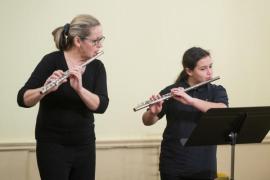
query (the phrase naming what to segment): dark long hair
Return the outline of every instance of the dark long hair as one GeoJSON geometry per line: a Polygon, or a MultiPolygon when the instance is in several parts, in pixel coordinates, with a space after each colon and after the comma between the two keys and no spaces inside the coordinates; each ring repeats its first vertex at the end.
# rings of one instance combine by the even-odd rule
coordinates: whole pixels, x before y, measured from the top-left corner
{"type": "Polygon", "coordinates": [[[188,69],[193,70],[196,66],[198,61],[203,58],[211,55],[210,54],[208,51],[207,51],[199,47],[193,47],[185,51],[185,52],[182,59],[182,63],[183,69],[177,78],[175,82],[175,83],[179,83],[181,81],[187,80],[188,78],[188,74],[186,72],[186,68],[190,68],[188,69]]]}

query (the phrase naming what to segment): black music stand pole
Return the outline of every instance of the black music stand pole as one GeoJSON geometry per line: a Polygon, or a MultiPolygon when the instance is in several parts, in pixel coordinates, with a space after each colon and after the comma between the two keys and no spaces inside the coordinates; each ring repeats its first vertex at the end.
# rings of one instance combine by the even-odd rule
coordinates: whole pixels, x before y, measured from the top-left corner
{"type": "Polygon", "coordinates": [[[235,147],[237,135],[237,133],[233,133],[232,131],[229,136],[231,140],[231,166],[230,171],[231,169],[231,175],[230,177],[232,177],[229,179],[234,180],[234,173],[235,157],[235,147]]]}
{"type": "Polygon", "coordinates": [[[231,175],[230,180],[234,180],[235,151],[235,144],[256,143],[260,143],[264,138],[267,134],[270,128],[270,106],[266,106],[264,107],[247,107],[225,108],[221,108],[211,109],[207,112],[202,114],[197,126],[194,129],[192,133],[189,138],[184,138],[180,140],[183,145],[188,146],[215,145],[222,145],[231,144],[231,175]]]}

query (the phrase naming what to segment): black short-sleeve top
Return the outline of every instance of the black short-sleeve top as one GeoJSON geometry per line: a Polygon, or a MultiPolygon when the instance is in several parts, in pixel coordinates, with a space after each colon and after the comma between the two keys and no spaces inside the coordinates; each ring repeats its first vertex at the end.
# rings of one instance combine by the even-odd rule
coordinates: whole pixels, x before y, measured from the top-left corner
{"type": "MultiPolygon", "coordinates": [[[[159,118],[162,118],[166,114],[167,124],[163,134],[163,138],[161,146],[160,165],[160,172],[166,173],[177,174],[184,177],[201,178],[216,178],[216,146],[184,147],[180,142],[180,138],[188,138],[197,124],[202,112],[198,110],[191,106],[183,104],[171,98],[163,103],[162,111],[158,115],[159,118]]],[[[191,90],[187,92],[190,96],[203,100],[211,102],[223,103],[228,106],[228,97],[225,88],[221,86],[208,83],[195,89],[191,90]]],[[[167,87],[160,92],[161,95],[169,93],[171,88],[178,87],[188,88],[189,86],[184,80],[178,84],[174,84],[167,87]]]]}

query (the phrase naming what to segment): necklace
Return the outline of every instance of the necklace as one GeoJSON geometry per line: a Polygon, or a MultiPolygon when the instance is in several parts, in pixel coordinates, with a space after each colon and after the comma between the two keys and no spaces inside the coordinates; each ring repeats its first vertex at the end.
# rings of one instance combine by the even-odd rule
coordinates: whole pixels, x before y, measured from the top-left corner
{"type": "MultiPolygon", "coordinates": [[[[66,59],[67,64],[69,71],[71,69],[75,69],[77,67],[82,65],[83,63],[83,61],[79,61],[79,63],[75,63],[70,60],[71,59],[66,59]]],[[[81,73],[83,74],[85,71],[86,67],[82,67],[84,68],[81,68],[81,73]]]]}
{"type": "Polygon", "coordinates": [[[80,66],[83,64],[83,61],[77,61],[75,62],[70,59],[66,59],[67,64],[71,66],[71,67],[80,66]]]}

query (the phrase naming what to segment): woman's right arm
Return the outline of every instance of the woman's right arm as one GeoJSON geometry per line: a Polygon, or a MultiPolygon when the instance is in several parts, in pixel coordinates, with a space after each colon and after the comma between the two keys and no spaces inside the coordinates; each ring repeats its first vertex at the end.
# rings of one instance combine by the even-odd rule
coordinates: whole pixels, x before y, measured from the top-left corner
{"type": "MultiPolygon", "coordinates": [[[[51,92],[56,91],[61,84],[67,81],[66,78],[65,80],[59,83],[59,85],[52,88],[44,93],[41,93],[43,87],[36,88],[32,89],[31,88],[29,89],[25,87],[24,87],[19,91],[17,99],[18,104],[23,107],[31,107],[35,105],[45,96],[51,92]]],[[[52,81],[57,79],[63,76],[64,72],[61,70],[56,70],[48,77],[43,86],[44,86],[48,84],[52,81]]]]}
{"type": "Polygon", "coordinates": [[[149,126],[155,124],[159,119],[157,115],[152,113],[150,110],[148,110],[143,114],[142,119],[145,126],[149,126]]]}
{"type": "Polygon", "coordinates": [[[28,107],[31,107],[37,104],[47,93],[40,93],[42,89],[43,88],[38,88],[34,89],[30,89],[25,92],[23,96],[24,105],[28,107]]]}
{"type": "MultiPolygon", "coordinates": [[[[143,114],[142,118],[144,125],[149,126],[155,124],[159,119],[158,114],[161,112],[162,108],[163,101],[160,101],[160,102],[150,105],[148,110],[143,114]]],[[[160,98],[161,97],[158,93],[158,95],[154,95],[149,99],[151,100],[155,100],[160,98]]]]}

